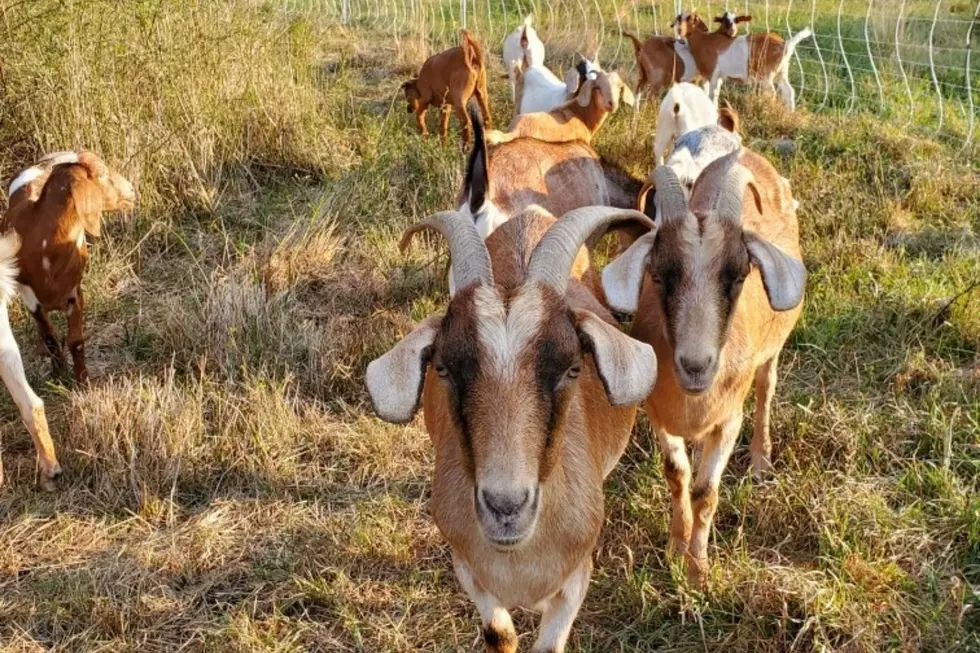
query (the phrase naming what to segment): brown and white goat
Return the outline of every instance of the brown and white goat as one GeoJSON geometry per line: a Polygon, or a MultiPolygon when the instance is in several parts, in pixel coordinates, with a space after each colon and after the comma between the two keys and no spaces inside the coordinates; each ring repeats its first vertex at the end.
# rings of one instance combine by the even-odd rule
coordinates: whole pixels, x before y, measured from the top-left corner
{"type": "Polygon", "coordinates": [[[641,213],[589,206],[558,219],[534,208],[506,223],[484,242],[470,218],[457,212],[440,212],[405,233],[403,245],[421,228],[437,229],[448,238],[457,290],[445,313],[430,317],[392,349],[367,367],[366,382],[374,409],[380,418],[400,424],[411,420],[421,402],[425,424],[435,449],[431,513],[451,547],[456,576],[481,613],[486,649],[495,653],[516,652],[517,638],[508,610],[519,606],[544,612],[534,651],[562,651],[589,584],[592,554],[603,523],[603,482],[627,446],[637,404],[647,396],[657,372],[652,348],[623,334],[606,307],[570,274],[587,238],[620,220],[639,221],[647,228],[653,225],[641,213]]]}
{"type": "Polygon", "coordinates": [[[49,154],[38,165],[25,170],[12,182],[9,192],[9,207],[3,219],[2,230],[14,229],[23,241],[18,256],[19,273],[17,279],[21,298],[35,319],[42,343],[58,369],[65,367],[65,360],[57,332],[48,315],[50,311],[66,311],[68,324],[68,347],[72,356],[75,380],[83,384],[88,378],[85,360],[83,319],[84,301],[81,280],[88,261],[86,234],[96,237],[100,235],[103,212],[130,210],[134,204],[135,194],[131,184],[90,151],[49,154]]]}
{"type": "Polygon", "coordinates": [[[587,80],[582,82],[573,99],[552,111],[520,114],[512,121],[507,132],[487,131],[487,142],[492,145],[505,143],[521,138],[532,138],[546,142],[559,143],[578,141],[589,143],[609,115],[617,110],[621,101],[630,106],[634,105],[634,96],[618,74],[593,67],[587,80]]]}
{"type": "Polygon", "coordinates": [[[703,31],[704,23],[696,14],[682,13],[677,16],[672,24],[679,40],[688,44],[700,73],[710,84],[709,94],[717,105],[723,79],[730,78],[746,81],[753,79],[761,80],[775,93],[777,83],[784,103],[790,110],[795,110],[795,92],[789,82],[789,66],[792,55],[799,43],[813,34],[809,28],[803,29],[786,42],[776,33],[755,33],[734,38],[730,35],[732,31],[721,18],[715,20],[722,23],[718,30],[711,32],[703,31]]]}
{"type": "Polygon", "coordinates": [[[696,180],[689,202],[672,168],[663,165],[655,171],[660,216],[655,231],[643,236],[603,271],[603,285],[611,307],[635,314],[632,336],[652,344],[662,366],[655,388],[646,401],[647,413],[661,448],[673,506],[670,534],[671,549],[686,556],[691,579],[702,584],[706,576],[708,536],[717,506],[720,479],[741,429],[744,402],[754,382],[756,394],[755,425],[750,449],[753,472],[760,474],[771,470],[770,407],[775,392],[778,356],[801,312],[806,275],[800,252],[797,221],[789,188],[769,162],[756,153],[744,149],[712,162],[696,180]],[[690,465],[685,446],[688,442],[701,448],[700,464],[692,487],[690,465]]]}
{"type": "Polygon", "coordinates": [[[491,120],[486,78],[486,61],[483,49],[478,41],[467,30],[461,30],[461,45],[434,55],[424,62],[417,77],[402,84],[408,105],[408,113],[414,113],[420,133],[427,137],[426,112],[430,106],[442,108],[441,125],[441,138],[444,145],[447,139],[450,112],[454,109],[462,131],[464,145],[470,141],[470,123],[466,107],[472,97],[476,97],[485,122],[488,126],[491,120]]]}
{"type": "MultiPolygon", "coordinates": [[[[8,304],[17,291],[16,284],[18,272],[17,255],[21,245],[20,236],[14,230],[9,230],[0,237],[0,376],[11,395],[34,442],[40,471],[40,485],[47,490],[55,489],[54,482],[62,472],[48,428],[43,401],[36,394],[27,381],[19,348],[13,334],[9,319],[8,304]]],[[[3,481],[3,467],[0,459],[0,486],[3,481]]]]}
{"type": "Polygon", "coordinates": [[[634,89],[638,106],[644,89],[649,89],[651,97],[657,98],[663,89],[679,82],[688,82],[698,77],[698,70],[689,49],[674,38],[662,36],[652,36],[644,42],[632,33],[626,31],[622,33],[632,41],[638,72],[638,80],[634,89]]]}

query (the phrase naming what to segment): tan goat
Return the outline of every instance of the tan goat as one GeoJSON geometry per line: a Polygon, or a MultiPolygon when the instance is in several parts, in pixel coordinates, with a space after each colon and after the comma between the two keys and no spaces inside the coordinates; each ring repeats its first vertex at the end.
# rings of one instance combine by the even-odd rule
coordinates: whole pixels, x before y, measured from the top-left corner
{"type": "Polygon", "coordinates": [[[660,218],[655,231],[643,236],[603,271],[603,285],[612,308],[635,313],[633,336],[652,344],[662,366],[655,388],[646,402],[647,413],[660,445],[673,505],[670,538],[671,549],[686,556],[690,577],[701,584],[706,576],[708,536],[717,505],[720,480],[741,428],[744,402],[754,382],[756,393],[755,423],[750,451],[753,471],[760,474],[771,469],[770,409],[775,390],[779,354],[800,314],[806,276],[800,253],[797,224],[792,196],[776,170],[762,156],[744,149],[710,163],[695,182],[689,205],[683,188],[671,167],[661,166],[655,172],[660,218]],[[688,442],[701,447],[700,465],[692,487],[692,472],[685,447],[688,442]]]}
{"type": "Polygon", "coordinates": [[[484,241],[469,218],[457,212],[439,213],[406,232],[403,245],[419,230],[432,227],[447,236],[457,289],[445,313],[430,317],[392,349],[367,367],[366,382],[375,412],[385,420],[401,423],[411,420],[421,402],[426,428],[435,448],[431,511],[438,527],[451,546],[456,576],[481,613],[486,650],[496,653],[516,652],[517,638],[508,610],[519,606],[544,612],[534,651],[562,652],[589,584],[592,552],[603,524],[603,482],[627,446],[637,404],[648,395],[657,374],[652,348],[623,334],[605,305],[569,274],[578,259],[587,258],[582,243],[623,219],[653,227],[643,214],[600,206],[572,211],[558,220],[536,208],[509,221],[484,241]]]}
{"type": "Polygon", "coordinates": [[[9,206],[0,229],[14,229],[23,240],[18,255],[19,274],[17,278],[21,298],[35,319],[41,340],[58,370],[66,365],[58,333],[47,315],[51,311],[66,311],[68,318],[68,347],[72,356],[75,380],[82,384],[89,378],[85,361],[83,320],[84,300],[81,283],[88,259],[87,235],[100,236],[103,212],[130,210],[134,204],[135,194],[132,185],[123,177],[106,166],[99,157],[88,151],[49,154],[37,165],[22,172],[11,184],[9,206]]]}
{"type": "Polygon", "coordinates": [[[530,138],[555,143],[578,141],[589,143],[609,115],[617,110],[621,101],[630,106],[634,105],[634,96],[616,72],[608,73],[596,67],[581,85],[573,99],[552,111],[521,114],[514,118],[507,132],[487,131],[487,142],[492,145],[510,142],[519,138],[530,138]]]}
{"type": "Polygon", "coordinates": [[[466,107],[471,98],[475,96],[486,124],[490,124],[491,119],[486,81],[486,59],[481,45],[467,30],[461,30],[461,45],[434,55],[424,62],[417,77],[402,84],[408,105],[408,113],[414,113],[420,133],[427,137],[426,112],[430,106],[442,108],[441,125],[441,137],[444,145],[447,138],[450,113],[454,108],[462,130],[464,145],[470,141],[470,124],[466,107]]]}

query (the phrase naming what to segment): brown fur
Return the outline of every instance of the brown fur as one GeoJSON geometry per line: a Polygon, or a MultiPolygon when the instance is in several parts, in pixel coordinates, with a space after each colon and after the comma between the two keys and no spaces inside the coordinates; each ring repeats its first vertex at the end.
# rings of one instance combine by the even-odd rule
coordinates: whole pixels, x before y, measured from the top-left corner
{"type": "Polygon", "coordinates": [[[622,33],[632,41],[638,72],[638,79],[635,90],[638,94],[642,92],[644,88],[649,87],[651,94],[656,97],[660,94],[663,89],[681,81],[685,73],[685,67],[683,61],[674,49],[675,39],[671,37],[653,36],[642,43],[634,34],[625,31],[622,33]]]}
{"type": "Polygon", "coordinates": [[[88,251],[83,235],[100,236],[102,212],[128,210],[135,201],[131,185],[90,152],[80,152],[78,164],[59,164],[33,183],[23,186],[14,193],[3,219],[2,230],[13,229],[20,235],[23,243],[18,255],[19,283],[30,288],[39,302],[33,314],[38,325],[41,340],[57,367],[64,366],[64,358],[56,332],[48,316],[49,311],[66,311],[68,315],[68,346],[73,358],[76,382],[86,382],[87,376],[84,352],[82,276],[87,265],[88,251]]]}
{"type": "Polygon", "coordinates": [[[521,114],[515,117],[506,133],[491,131],[487,133],[487,143],[492,144],[506,143],[519,138],[530,138],[553,143],[562,143],[574,141],[590,142],[607,117],[617,109],[621,98],[632,105],[632,93],[619,78],[617,74],[600,72],[597,81],[584,83],[579,91],[579,95],[560,107],[548,112],[521,114]]]}
{"type": "Polygon", "coordinates": [[[425,61],[417,77],[403,84],[409,112],[415,114],[420,133],[427,137],[426,112],[430,106],[442,108],[441,127],[441,137],[444,144],[447,138],[450,111],[454,109],[462,129],[464,145],[470,141],[471,125],[466,109],[467,104],[474,95],[478,102],[484,123],[489,127],[491,119],[486,81],[486,63],[483,49],[477,40],[466,30],[461,30],[462,45],[434,55],[425,61]]]}
{"type": "Polygon", "coordinates": [[[675,21],[680,38],[686,39],[700,75],[706,79],[710,79],[717,65],[718,57],[731,46],[732,38],[721,29],[709,33],[705,24],[697,14],[679,15],[675,21]]]}
{"type": "MultiPolygon", "coordinates": [[[[660,233],[643,284],[632,336],[653,345],[661,365],[656,384],[645,405],[650,419],[663,444],[673,437],[702,444],[706,451],[723,446],[722,441],[737,436],[743,405],[754,381],[757,389],[757,404],[752,446],[754,468],[759,461],[768,464],[768,421],[775,376],[767,377],[802,310],[802,304],[789,311],[777,312],[771,308],[758,270],[752,267],[735,301],[717,373],[710,387],[701,396],[685,393],[678,380],[662,289],[670,270],[674,239],[682,237],[675,228],[665,226],[660,233]],[[653,283],[654,272],[660,281],[653,283]]],[[[664,450],[665,473],[672,492],[673,516],[670,533],[672,548],[688,554],[689,569],[696,581],[703,581],[707,560],[705,551],[688,544],[706,537],[717,505],[718,487],[704,483],[692,488],[690,467],[682,447],[680,452],[664,450]]],[[[738,161],[754,174],[758,198],[747,188],[742,205],[742,226],[800,259],[798,226],[789,189],[773,166],[758,154],[744,149],[738,161]]],[[[725,161],[721,159],[708,166],[695,184],[689,209],[701,222],[711,217],[723,177],[725,161]]],[[[742,270],[748,263],[740,231],[732,231],[733,225],[723,224],[726,236],[720,250],[712,258],[709,274],[718,274],[726,264],[742,270]]]]}
{"type": "Polygon", "coordinates": [[[771,33],[755,33],[747,35],[750,50],[749,75],[754,78],[762,78],[772,74],[780,64],[785,50],[785,40],[777,34],[771,33]]]}

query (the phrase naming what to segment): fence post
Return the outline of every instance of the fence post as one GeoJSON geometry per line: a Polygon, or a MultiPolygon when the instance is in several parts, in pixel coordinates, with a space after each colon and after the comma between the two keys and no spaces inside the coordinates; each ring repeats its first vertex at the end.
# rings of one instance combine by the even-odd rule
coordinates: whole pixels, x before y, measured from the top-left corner
{"type": "Polygon", "coordinates": [[[461,10],[460,8],[461,14],[461,24],[463,29],[467,29],[467,0],[461,0],[461,10]]]}
{"type": "Polygon", "coordinates": [[[350,0],[342,0],[342,12],[341,19],[342,25],[347,26],[349,22],[350,16],[350,5],[349,7],[350,0]]]}

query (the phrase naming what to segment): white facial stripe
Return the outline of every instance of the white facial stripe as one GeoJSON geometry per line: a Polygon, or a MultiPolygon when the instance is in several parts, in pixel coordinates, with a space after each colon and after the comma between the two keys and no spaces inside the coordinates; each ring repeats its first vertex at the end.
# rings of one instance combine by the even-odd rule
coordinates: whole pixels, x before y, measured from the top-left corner
{"type": "Polygon", "coordinates": [[[478,337],[491,367],[502,379],[511,380],[516,379],[519,357],[529,343],[538,333],[542,319],[540,289],[530,284],[512,301],[509,312],[505,308],[500,296],[494,287],[482,286],[476,289],[474,299],[476,312],[478,337]]]}
{"type": "Polygon", "coordinates": [[[11,183],[8,190],[8,197],[11,196],[21,188],[32,182],[41,176],[44,171],[40,168],[35,166],[35,167],[28,168],[21,172],[11,183]]]}
{"type": "Polygon", "coordinates": [[[736,16],[731,12],[725,12],[724,17],[725,20],[730,23],[734,23],[736,16]]]}

